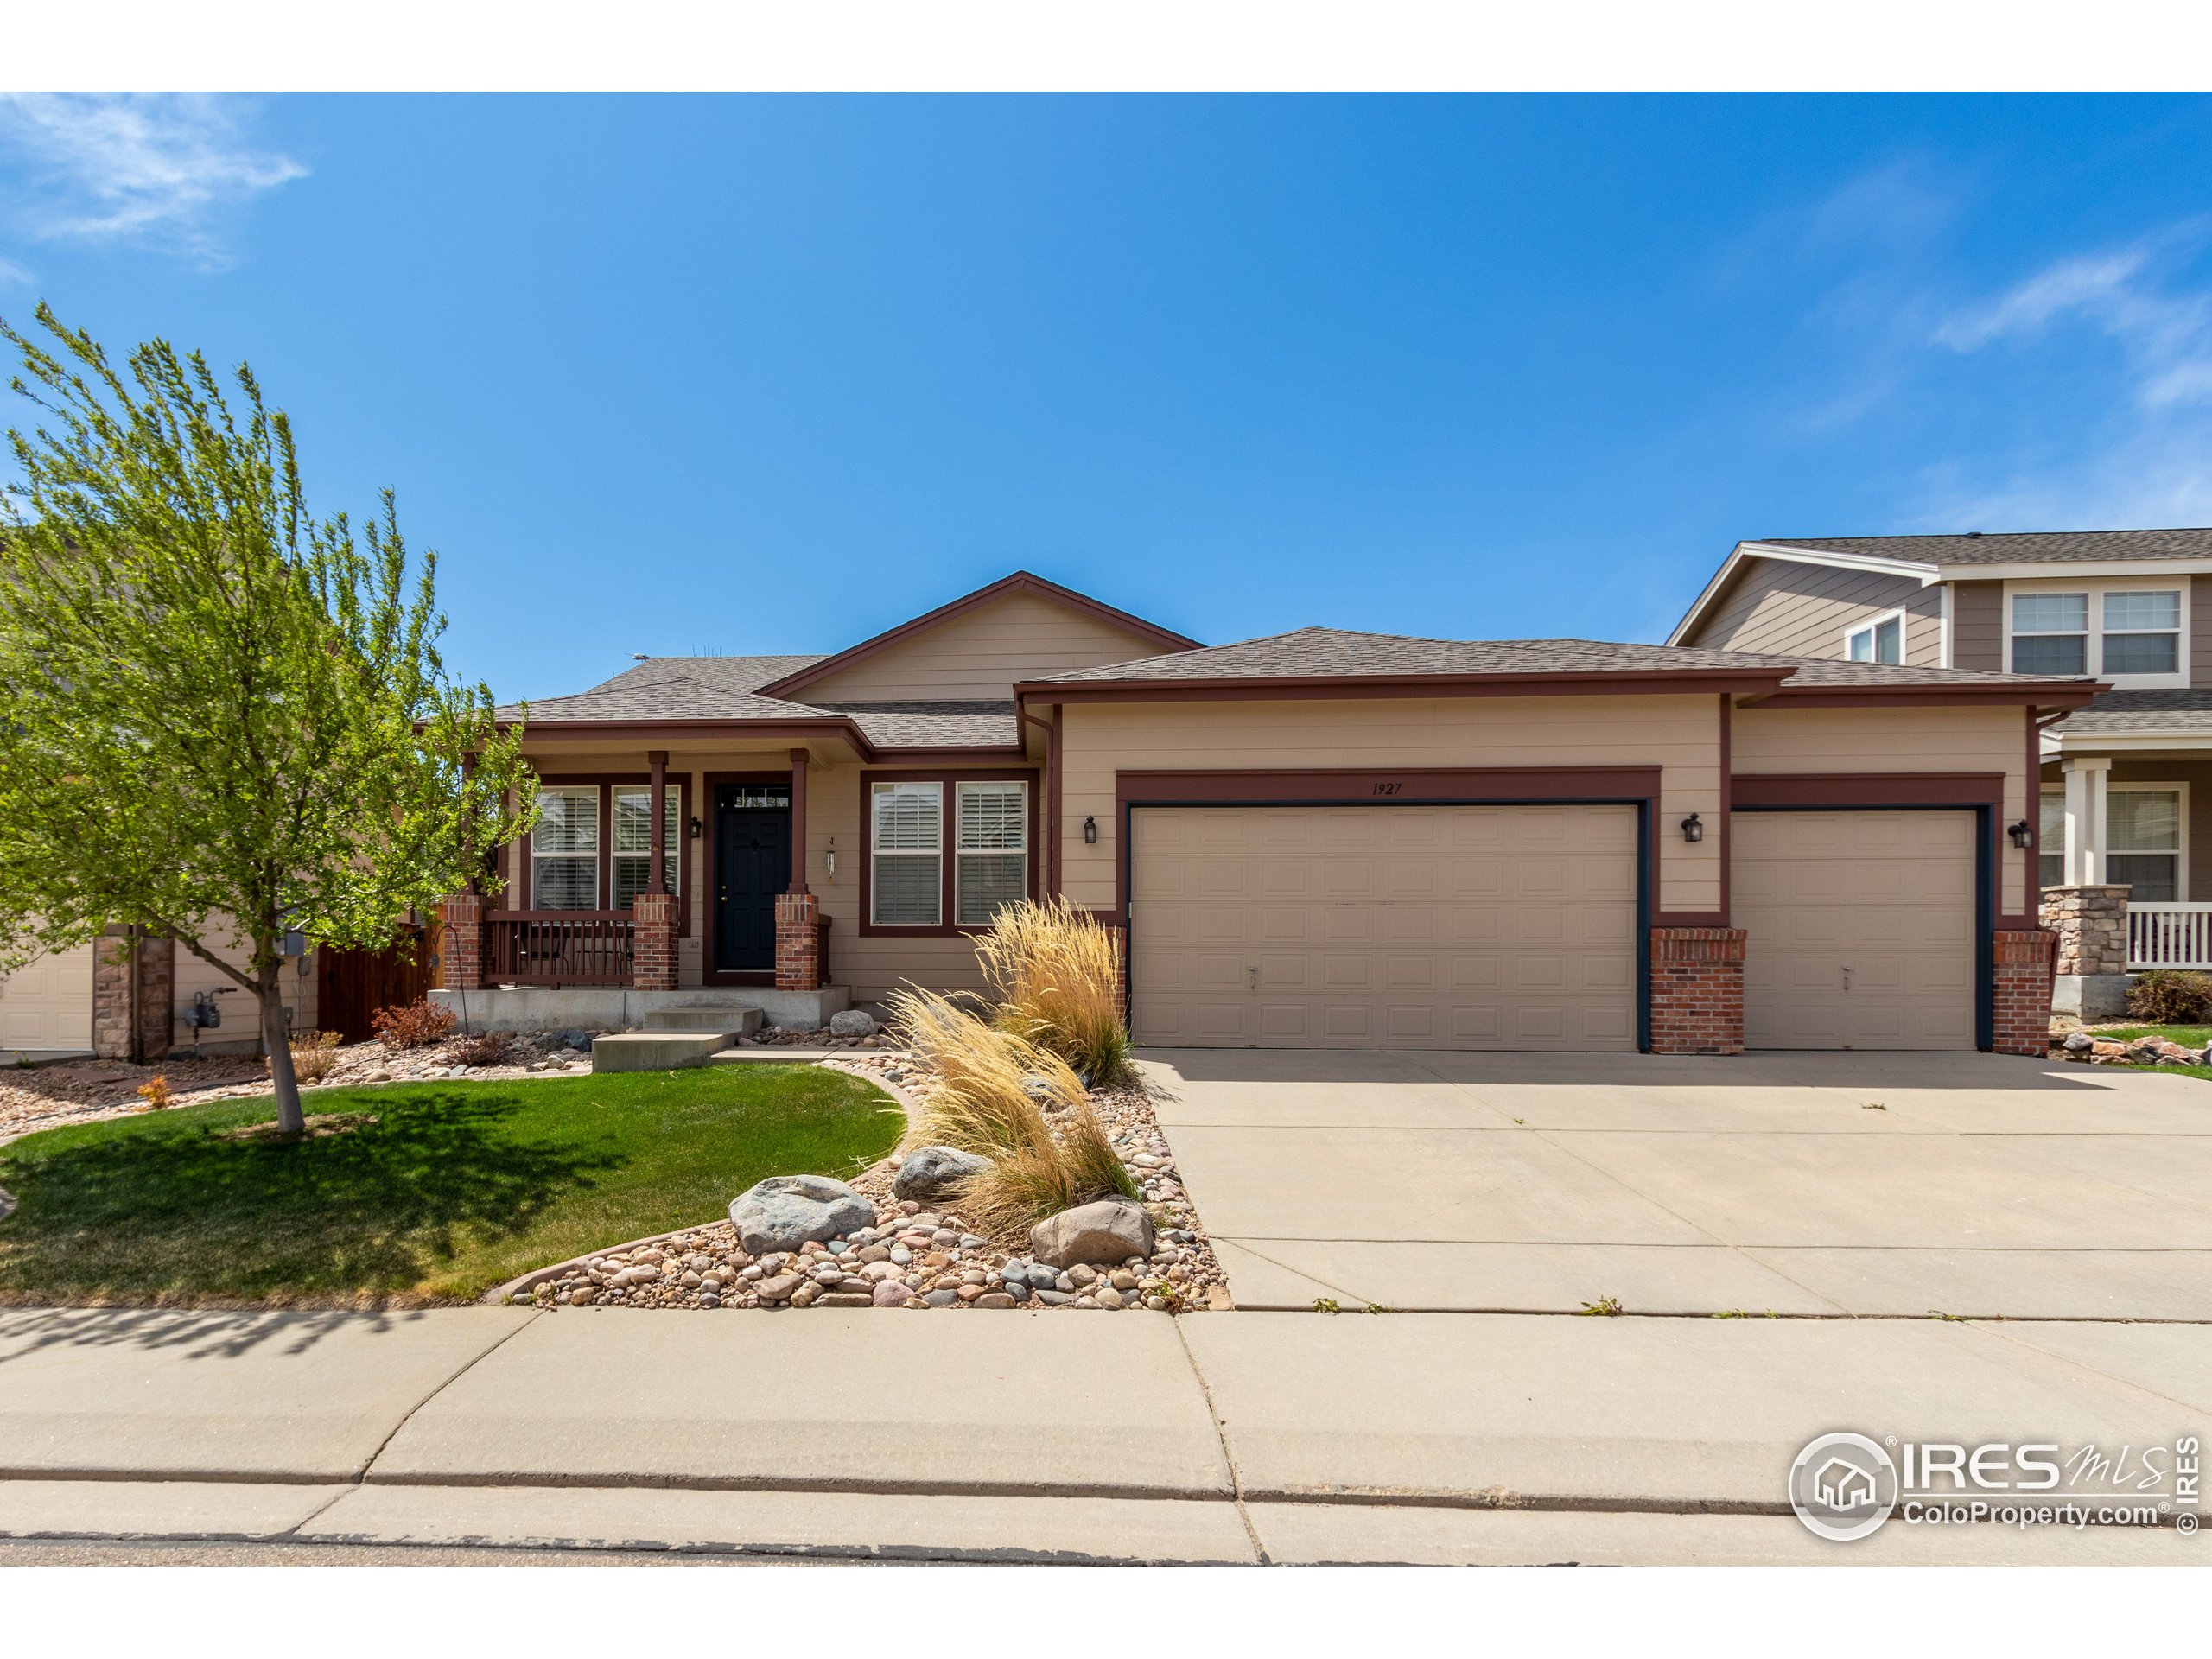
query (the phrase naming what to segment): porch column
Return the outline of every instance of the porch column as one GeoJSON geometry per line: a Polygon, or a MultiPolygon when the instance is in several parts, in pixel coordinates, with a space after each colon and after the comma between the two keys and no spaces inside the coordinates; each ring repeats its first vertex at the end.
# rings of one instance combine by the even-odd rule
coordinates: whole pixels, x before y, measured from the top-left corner
{"type": "Polygon", "coordinates": [[[665,778],[668,756],[665,751],[652,751],[648,753],[650,771],[650,839],[648,891],[658,893],[668,891],[665,866],[665,778]]]}
{"type": "Polygon", "coordinates": [[[790,824],[791,843],[791,863],[788,891],[792,893],[808,893],[806,790],[810,758],[809,750],[798,747],[789,751],[791,771],[790,824]]]}
{"type": "Polygon", "coordinates": [[[2064,819],[2065,836],[2063,886],[2100,886],[2105,882],[2107,785],[2111,759],[2107,757],[2071,757],[2062,761],[2065,791],[2064,819]]]}
{"type": "Polygon", "coordinates": [[[820,915],[820,901],[807,887],[807,842],[805,788],[810,756],[805,748],[790,750],[791,770],[791,864],[788,890],[775,899],[775,985],[779,989],[817,990],[826,983],[823,935],[827,920],[820,915]]]}

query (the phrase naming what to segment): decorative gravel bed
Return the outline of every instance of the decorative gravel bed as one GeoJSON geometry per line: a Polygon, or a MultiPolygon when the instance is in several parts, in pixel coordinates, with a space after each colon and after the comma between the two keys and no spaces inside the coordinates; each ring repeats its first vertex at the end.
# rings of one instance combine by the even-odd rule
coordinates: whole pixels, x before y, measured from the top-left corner
{"type": "MultiPolygon", "coordinates": [[[[600,1254],[528,1277],[506,1300],[550,1308],[605,1306],[689,1309],[846,1307],[925,1309],[1055,1307],[1192,1312],[1230,1306],[1225,1276],[1179,1180],[1148,1096],[1141,1087],[1093,1091],[1090,1103],[1127,1166],[1140,1180],[1155,1228],[1154,1253],[1109,1267],[1058,1269],[1030,1256],[1027,1239],[980,1235],[952,1209],[894,1198],[897,1155],[850,1183],[874,1207],[874,1223],[838,1238],[754,1257],[743,1251],[728,1220],[600,1254]]],[[[819,1063],[880,1081],[908,1095],[925,1097],[933,1082],[926,1071],[901,1052],[842,1056],[819,1063]]],[[[900,1152],[922,1144],[917,1131],[900,1152]]]]}

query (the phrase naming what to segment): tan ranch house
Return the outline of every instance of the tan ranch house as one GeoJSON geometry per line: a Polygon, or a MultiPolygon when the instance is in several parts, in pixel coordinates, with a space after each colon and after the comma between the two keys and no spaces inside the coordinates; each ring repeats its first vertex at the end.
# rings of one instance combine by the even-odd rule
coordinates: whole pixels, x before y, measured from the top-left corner
{"type": "Polygon", "coordinates": [[[448,903],[442,994],[504,1025],[553,1024],[581,1007],[629,1025],[670,1004],[757,1001],[777,1023],[806,1024],[911,982],[947,990],[979,986],[970,935],[1018,896],[1062,893],[1126,933],[1132,1027],[1147,1046],[1730,1052],[1750,1047],[2045,1050],[2052,938],[2038,927],[2038,811],[2046,723],[2091,702],[2095,660],[2003,668],[1821,650],[1810,635],[1762,651],[1563,640],[1454,642],[1315,628],[1211,648],[1029,574],[1016,574],[829,657],[654,658],[591,690],[512,709],[544,786],[538,827],[503,856],[500,892],[448,903]]]}
{"type": "Polygon", "coordinates": [[[2129,973],[2158,968],[2212,969],[2212,529],[2173,530],[1767,540],[1740,543],[1671,634],[1669,644],[1955,670],[2096,677],[2106,687],[2087,705],[2044,720],[2038,730],[2041,913],[2058,934],[2058,1007],[2094,1018],[2120,1014],[2129,973]]]}

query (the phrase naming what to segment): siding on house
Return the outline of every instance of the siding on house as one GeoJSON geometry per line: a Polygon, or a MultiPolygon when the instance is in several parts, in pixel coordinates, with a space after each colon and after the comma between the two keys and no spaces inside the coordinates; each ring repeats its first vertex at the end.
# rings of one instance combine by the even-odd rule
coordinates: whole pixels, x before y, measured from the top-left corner
{"type": "Polygon", "coordinates": [[[1972,671],[2002,671],[2005,669],[2002,615],[2003,583],[1996,581],[1961,581],[1951,582],[1953,654],[1951,667],[1972,671]]]}
{"type": "MultiPolygon", "coordinates": [[[[2007,824],[2029,816],[2030,776],[2024,713],[2019,708],[1896,708],[1796,709],[1785,707],[1739,709],[1734,715],[1732,769],[1736,775],[1821,772],[2003,772],[2006,779],[2002,811],[2007,824]]],[[[2001,842],[2000,901],[2007,915],[2022,914],[2030,889],[2029,854],[2001,842]]]]}
{"type": "Polygon", "coordinates": [[[809,704],[913,700],[991,700],[1009,698],[1016,681],[1160,655],[1159,644],[1086,612],[1028,593],[1014,593],[932,626],[791,694],[809,704]]]}
{"type": "Polygon", "coordinates": [[[2190,609],[2193,632],[2188,651],[2189,682],[2192,687],[2212,686],[2212,575],[2192,575],[2190,609]]]}
{"type": "Polygon", "coordinates": [[[1687,644],[1709,648],[1827,658],[1845,657],[1848,632],[1874,618],[1901,607],[1905,613],[1904,664],[1935,667],[1942,662],[1941,589],[1910,577],[1766,558],[1747,558],[1720,603],[1687,644]]]}
{"type": "MultiPolygon", "coordinates": [[[[1670,824],[1696,810],[1710,823],[1719,810],[1719,699],[1713,696],[1556,696],[1173,703],[1070,703],[1065,709],[1064,890],[1076,903],[1106,911],[1116,904],[1118,840],[1115,780],[1119,771],[1228,771],[1259,768],[1489,767],[1659,765],[1663,768],[1660,820],[1670,824]],[[1098,820],[1099,842],[1087,846],[1077,830],[1087,815],[1098,820]]],[[[1662,835],[1657,907],[1669,912],[1713,912],[1719,906],[1719,836],[1692,845],[1662,835]]]]}

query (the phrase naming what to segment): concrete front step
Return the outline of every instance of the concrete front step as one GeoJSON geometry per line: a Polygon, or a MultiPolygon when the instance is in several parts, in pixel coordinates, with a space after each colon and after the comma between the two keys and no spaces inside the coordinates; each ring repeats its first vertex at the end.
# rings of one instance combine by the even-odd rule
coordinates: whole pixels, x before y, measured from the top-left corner
{"type": "Polygon", "coordinates": [[[594,1073],[670,1070],[702,1065],[729,1046],[734,1033],[721,1031],[646,1031],[614,1033],[597,1038],[592,1048],[592,1069],[594,1073]]]}
{"type": "Polygon", "coordinates": [[[765,1018],[760,1007],[749,1006],[709,1006],[667,1007],[649,1011],[639,1023],[639,1030],[647,1033],[685,1032],[691,1033],[723,1033],[732,1037],[757,1035],[765,1018]]]}

